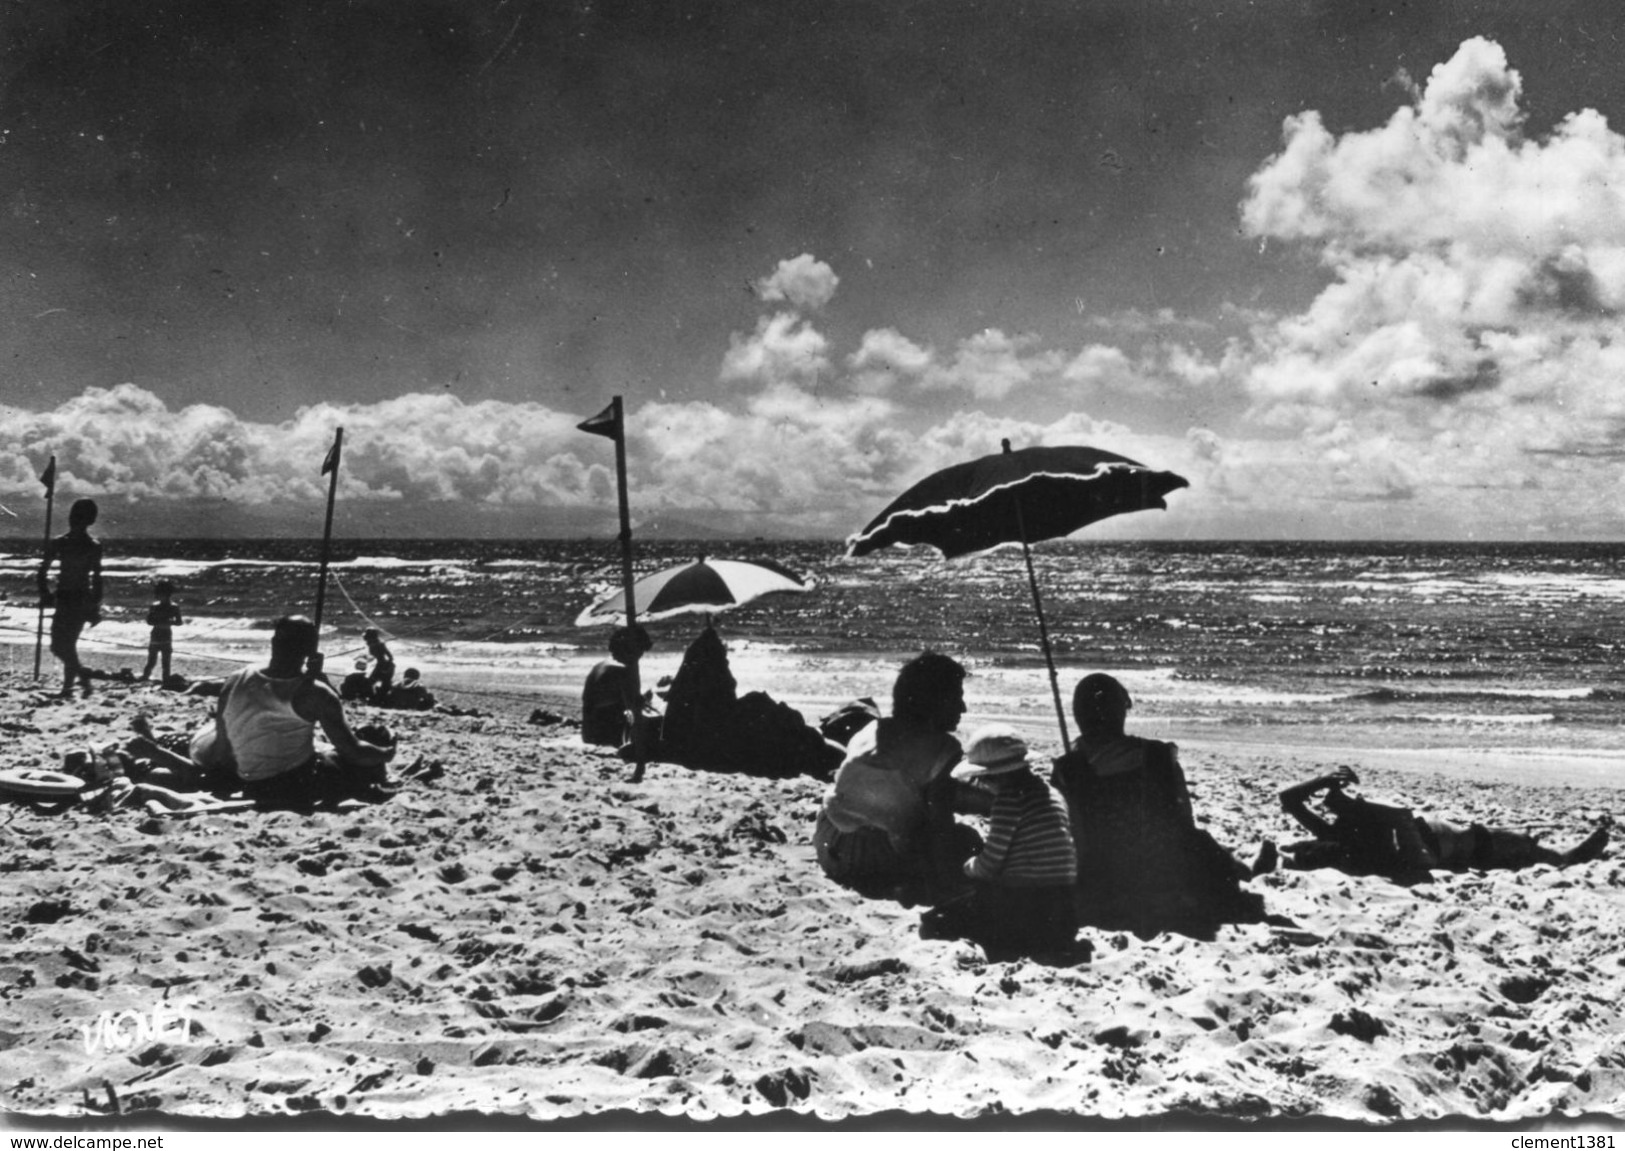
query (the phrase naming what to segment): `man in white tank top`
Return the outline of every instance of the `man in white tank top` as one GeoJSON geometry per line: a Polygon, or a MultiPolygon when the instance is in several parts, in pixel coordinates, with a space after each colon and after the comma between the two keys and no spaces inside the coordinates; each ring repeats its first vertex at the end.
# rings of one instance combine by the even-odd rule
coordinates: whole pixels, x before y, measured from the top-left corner
{"type": "Polygon", "coordinates": [[[190,746],[192,762],[209,772],[234,774],[246,795],[272,802],[302,803],[342,789],[349,783],[381,782],[385,765],[395,756],[395,745],[369,742],[358,737],[348,724],[339,696],[328,683],[305,673],[306,662],[318,647],[315,624],[301,615],[279,618],[272,635],[270,660],[264,668],[246,668],[230,676],[223,685],[214,722],[197,733],[190,746]],[[317,724],[332,746],[318,745],[314,734],[317,724]]]}

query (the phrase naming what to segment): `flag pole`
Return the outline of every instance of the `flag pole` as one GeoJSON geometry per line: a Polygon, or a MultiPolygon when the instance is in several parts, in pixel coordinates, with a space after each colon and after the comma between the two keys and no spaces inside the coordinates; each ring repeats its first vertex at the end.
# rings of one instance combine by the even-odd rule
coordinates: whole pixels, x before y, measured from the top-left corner
{"type": "MultiPolygon", "coordinates": [[[[618,395],[612,398],[615,444],[622,569],[627,628],[635,633],[637,625],[634,592],[634,576],[624,426],[624,413],[622,397],[618,395]]],[[[627,669],[631,695],[634,702],[632,737],[635,768],[630,782],[642,782],[646,767],[643,733],[642,694],[640,672],[641,645],[635,642],[628,649],[634,652],[627,669]]]]}
{"type": "MultiPolygon", "coordinates": [[[[42,476],[46,489],[46,510],[44,536],[44,562],[49,563],[55,478],[56,474],[56,458],[53,453],[42,476]]],[[[41,595],[38,611],[34,660],[34,677],[36,681],[41,677],[41,672],[45,603],[44,593],[48,585],[44,568],[42,566],[41,577],[41,595]]]]}
{"type": "MultiPolygon", "coordinates": [[[[577,429],[613,438],[615,449],[622,571],[626,626],[631,631],[637,627],[626,458],[623,399],[618,394],[604,411],[579,425],[577,429]]],[[[627,667],[630,692],[634,707],[632,738],[635,768],[630,782],[642,782],[646,763],[643,737],[642,693],[639,669],[640,645],[635,643],[630,646],[634,652],[627,667]]]]}
{"type": "Polygon", "coordinates": [[[320,651],[320,635],[329,562],[333,517],[344,428],[338,427],[335,432],[334,442],[324,462],[322,471],[330,474],[319,568],[319,578],[314,613],[314,620],[318,649],[310,658],[308,670],[312,676],[320,676],[323,670],[323,657],[320,651]]]}
{"type": "Polygon", "coordinates": [[[615,444],[623,585],[625,599],[627,627],[636,627],[636,606],[633,593],[634,576],[624,429],[622,398],[616,395],[612,400],[614,425],[616,429],[615,444]]]}
{"type": "MultiPolygon", "coordinates": [[[[1042,606],[1040,592],[1031,555],[1025,527],[1021,500],[1018,494],[1012,492],[1018,531],[1039,629],[1040,641],[1048,672],[1053,699],[1060,730],[1063,755],[1070,752],[1070,742],[1058,680],[1058,675],[1053,656],[1042,606]]],[[[1003,439],[1002,444],[1004,454],[1010,454],[1012,449],[1009,439],[1003,439]]]]}

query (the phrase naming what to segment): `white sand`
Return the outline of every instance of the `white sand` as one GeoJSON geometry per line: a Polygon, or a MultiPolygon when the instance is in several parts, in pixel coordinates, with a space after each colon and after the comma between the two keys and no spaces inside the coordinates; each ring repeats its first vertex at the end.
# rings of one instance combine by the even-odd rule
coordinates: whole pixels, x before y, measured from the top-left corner
{"type": "MultiPolygon", "coordinates": [[[[702,1118],[790,1109],[831,1118],[906,1110],[963,1116],[1048,1111],[1087,1117],[1306,1118],[1377,1123],[1445,1117],[1625,1116],[1625,872],[1616,855],[1565,871],[1445,875],[1414,889],[1329,872],[1277,873],[1253,882],[1271,912],[1296,924],[1226,927],[1213,942],[1091,931],[1094,961],[1071,968],[986,962],[972,945],[918,939],[918,912],[857,898],[820,875],[805,843],[824,786],[656,767],[635,787],[620,760],[523,721],[532,701],[511,699],[489,718],[390,714],[411,754],[444,759],[446,775],[350,815],[241,814],[158,820],[140,812],[44,814],[1,807],[0,1104],[16,1112],[72,1116],[107,1107],[109,1084],[123,1109],[209,1117],[316,1111],[395,1118],[467,1111],[552,1118],[633,1110],[702,1118]],[[150,1013],[190,997],[194,1031],[87,1054],[82,1028],[106,1013],[150,1013]]],[[[1296,838],[1274,793],[1332,762],[1353,762],[1372,786],[1400,788],[1433,810],[1492,823],[1532,824],[1563,845],[1620,802],[1616,782],[1565,759],[1562,772],[1489,762],[1471,750],[1423,755],[1192,740],[1179,733],[1201,816],[1219,840],[1250,856],[1262,837],[1296,838]]],[[[73,745],[122,734],[136,706],[148,707],[160,732],[189,730],[205,719],[206,701],[114,687],[85,702],[46,704],[15,675],[0,681],[1,766],[54,766],[73,745]]],[[[790,670],[748,654],[734,663],[743,690],[763,686],[800,704],[883,690],[890,674],[813,660],[790,670]]],[[[1037,729],[1048,722],[1046,687],[1015,695],[971,681],[973,720],[1009,704],[1037,729]]],[[[567,703],[589,659],[563,661],[547,703],[567,703]]]]}

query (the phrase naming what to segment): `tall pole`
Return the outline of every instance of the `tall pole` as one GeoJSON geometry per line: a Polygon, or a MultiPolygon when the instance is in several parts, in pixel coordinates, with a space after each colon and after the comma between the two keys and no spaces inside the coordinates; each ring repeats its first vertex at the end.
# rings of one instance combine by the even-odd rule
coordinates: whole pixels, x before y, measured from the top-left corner
{"type": "MultiPolygon", "coordinates": [[[[636,626],[636,606],[633,593],[634,582],[631,533],[622,398],[618,395],[612,398],[613,421],[618,434],[614,437],[615,446],[623,585],[628,629],[636,626]]],[[[633,674],[636,678],[636,664],[634,660],[633,674]]]]}
{"type": "MultiPolygon", "coordinates": [[[[578,430],[611,438],[615,444],[621,551],[626,624],[628,630],[636,628],[636,616],[624,424],[623,398],[617,395],[603,411],[578,425],[578,430]]],[[[642,696],[639,672],[640,645],[632,643],[632,654],[625,671],[632,719],[632,743],[636,767],[631,782],[641,782],[646,766],[643,732],[642,696]]]]}
{"type": "MultiPolygon", "coordinates": [[[[635,631],[637,624],[626,455],[623,400],[618,394],[612,398],[618,498],[623,586],[627,629],[635,631]]],[[[633,704],[632,739],[635,766],[631,782],[642,782],[646,768],[643,712],[640,673],[641,644],[634,642],[630,649],[633,653],[627,668],[630,692],[633,704]]]]}
{"type": "MultiPolygon", "coordinates": [[[[1026,532],[1021,500],[1018,492],[1012,491],[1016,520],[1032,597],[1039,628],[1041,647],[1048,671],[1054,704],[1059,725],[1063,755],[1070,751],[1070,742],[1055,665],[1042,606],[1040,593],[1026,532]]],[[[1004,439],[1002,443],[1004,454],[1011,454],[1010,440],[1004,439]]]]}
{"type": "Polygon", "coordinates": [[[48,587],[46,568],[50,559],[50,549],[56,468],[56,458],[53,453],[42,477],[45,483],[47,503],[45,521],[43,559],[40,574],[40,599],[38,611],[34,660],[34,677],[36,681],[41,677],[41,672],[45,603],[45,593],[48,587]]]}
{"type": "Polygon", "coordinates": [[[314,613],[314,621],[317,638],[318,650],[310,659],[309,673],[315,677],[323,672],[323,657],[319,649],[321,627],[330,554],[330,548],[336,491],[342,446],[343,428],[337,427],[332,447],[323,464],[323,473],[330,473],[329,491],[327,497],[323,536],[320,554],[319,578],[314,613]]]}

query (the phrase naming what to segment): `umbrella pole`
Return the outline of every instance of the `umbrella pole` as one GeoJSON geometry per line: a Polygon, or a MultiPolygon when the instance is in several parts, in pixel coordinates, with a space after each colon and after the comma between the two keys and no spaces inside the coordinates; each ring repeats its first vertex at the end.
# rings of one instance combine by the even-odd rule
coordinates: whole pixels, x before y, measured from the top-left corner
{"type": "MultiPolygon", "coordinates": [[[[1070,752],[1070,742],[1058,680],[1058,675],[1050,644],[1038,586],[1029,548],[1023,531],[1022,548],[1035,610],[1038,622],[1041,645],[1046,664],[1059,727],[1063,754],[1070,752]]],[[[1020,517],[1018,500],[1018,522],[1020,517]]]]}
{"type": "MultiPolygon", "coordinates": [[[[1041,648],[1046,662],[1055,709],[1059,726],[1063,755],[1070,752],[1070,742],[1058,680],[1058,675],[1053,656],[1042,606],[1040,592],[1027,538],[1021,501],[1018,495],[1012,494],[1018,531],[1039,629],[1041,648]]],[[[1011,451],[1009,440],[1003,440],[1005,454],[1011,451]]]]}

